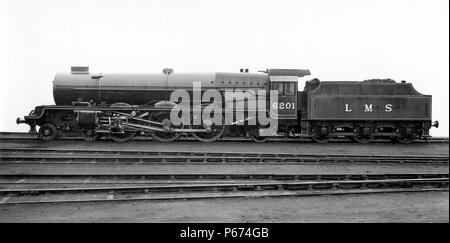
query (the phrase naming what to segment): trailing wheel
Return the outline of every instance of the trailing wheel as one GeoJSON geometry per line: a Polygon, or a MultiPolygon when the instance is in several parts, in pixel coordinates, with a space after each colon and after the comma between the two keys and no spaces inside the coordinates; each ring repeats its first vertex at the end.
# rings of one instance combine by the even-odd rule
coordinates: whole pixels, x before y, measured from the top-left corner
{"type": "Polygon", "coordinates": [[[268,141],[268,137],[264,136],[260,136],[259,133],[259,128],[253,128],[255,129],[250,129],[250,131],[248,133],[249,137],[255,142],[259,143],[263,143],[268,141]]]}
{"type": "Polygon", "coordinates": [[[51,123],[46,123],[42,125],[41,125],[39,129],[38,138],[44,140],[48,141],[53,140],[57,138],[57,131],[58,133],[56,126],[51,123]]]}
{"type": "Polygon", "coordinates": [[[98,135],[95,131],[95,129],[88,129],[82,133],[82,135],[85,141],[90,141],[88,142],[96,141],[98,139],[98,135]]]}

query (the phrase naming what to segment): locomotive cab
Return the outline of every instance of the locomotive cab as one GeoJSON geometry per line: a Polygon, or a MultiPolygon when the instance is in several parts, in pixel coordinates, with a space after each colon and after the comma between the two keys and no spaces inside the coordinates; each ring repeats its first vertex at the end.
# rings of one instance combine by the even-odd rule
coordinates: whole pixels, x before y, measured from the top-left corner
{"type": "Polygon", "coordinates": [[[275,110],[279,113],[277,115],[278,119],[296,119],[297,99],[297,87],[298,85],[296,76],[271,76],[270,79],[271,86],[271,90],[276,90],[278,95],[276,100],[271,100],[271,108],[275,110]]]}
{"type": "Polygon", "coordinates": [[[280,121],[287,120],[297,120],[297,114],[298,106],[297,102],[298,90],[298,78],[310,75],[310,70],[292,69],[268,69],[267,72],[269,76],[270,86],[270,90],[276,90],[278,95],[277,100],[271,100],[270,104],[272,110],[277,110],[277,117],[280,121]]]}

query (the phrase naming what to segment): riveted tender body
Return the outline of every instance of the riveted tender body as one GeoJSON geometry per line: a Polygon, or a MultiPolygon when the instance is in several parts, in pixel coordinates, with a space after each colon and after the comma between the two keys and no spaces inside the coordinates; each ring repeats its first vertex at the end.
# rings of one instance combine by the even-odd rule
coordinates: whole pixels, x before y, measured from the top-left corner
{"type": "Polygon", "coordinates": [[[424,121],[431,120],[431,113],[432,97],[429,95],[424,95],[416,91],[411,83],[391,83],[387,84],[379,83],[375,84],[371,83],[355,82],[321,82],[319,86],[308,94],[308,119],[313,120],[402,120],[406,121],[411,120],[420,120],[424,121]]]}

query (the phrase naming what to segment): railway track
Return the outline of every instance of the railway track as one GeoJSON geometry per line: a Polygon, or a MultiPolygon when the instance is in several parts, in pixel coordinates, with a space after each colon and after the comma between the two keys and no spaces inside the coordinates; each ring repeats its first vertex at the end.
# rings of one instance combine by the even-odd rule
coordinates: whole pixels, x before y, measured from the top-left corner
{"type": "MultiPolygon", "coordinates": [[[[64,187],[65,181],[60,184],[51,182],[50,187],[43,187],[35,188],[28,186],[24,188],[6,188],[0,189],[0,204],[48,203],[124,201],[155,200],[167,200],[242,197],[268,197],[291,196],[322,195],[371,193],[406,192],[441,191],[448,191],[449,174],[361,174],[289,175],[217,175],[199,174],[195,175],[88,175],[89,178],[104,179],[113,176],[115,180],[122,179],[134,180],[138,177],[153,181],[146,181],[139,185],[122,185],[116,181],[107,182],[108,186],[87,186],[83,183],[77,183],[77,187],[64,187]],[[152,184],[157,180],[164,180],[168,178],[172,179],[172,183],[166,184],[152,184]],[[185,184],[176,181],[182,180],[185,184]],[[207,180],[211,183],[203,183],[207,180]]],[[[57,176],[58,180],[69,178],[83,180],[87,175],[14,175],[0,175],[2,186],[13,182],[4,182],[8,180],[21,178],[33,179],[43,179],[42,176],[47,179],[57,176]]]]}
{"type": "Polygon", "coordinates": [[[0,186],[19,184],[21,185],[28,184],[116,184],[137,184],[182,183],[227,182],[244,182],[267,181],[337,181],[395,179],[449,178],[448,174],[442,173],[431,173],[385,174],[369,173],[361,174],[357,173],[353,174],[333,174],[329,173],[325,174],[269,174],[257,173],[247,174],[243,173],[235,174],[218,174],[214,173],[210,174],[201,173],[197,174],[182,174],[160,173],[151,174],[147,173],[133,174],[62,174],[53,174],[49,173],[43,174],[10,174],[0,173],[0,186]]]}
{"type": "MultiPolygon", "coordinates": [[[[385,171],[374,173],[361,172],[340,174],[340,170],[326,174],[314,171],[310,173],[298,172],[302,174],[268,173],[250,172],[244,173],[240,170],[236,173],[229,174],[219,173],[189,173],[185,171],[176,174],[172,172],[154,173],[97,173],[88,171],[79,174],[77,170],[55,172],[40,170],[44,173],[32,171],[26,174],[20,174],[12,170],[0,172],[0,205],[18,204],[105,202],[122,201],[171,200],[258,197],[269,197],[377,193],[440,191],[448,191],[448,172],[443,173],[439,170],[432,170],[429,174],[417,169],[412,173],[385,171]]],[[[0,165],[10,169],[17,164],[75,164],[70,168],[78,168],[77,164],[105,163],[116,164],[213,164],[254,164],[259,165],[274,164],[278,165],[299,164],[322,164],[326,166],[330,164],[388,164],[427,165],[448,167],[449,159],[448,155],[438,156],[370,155],[361,155],[286,153],[210,152],[125,150],[113,151],[105,149],[75,149],[16,147],[0,147],[0,165]]]]}
{"type": "Polygon", "coordinates": [[[225,153],[217,152],[161,151],[150,151],[134,150],[118,151],[87,149],[59,149],[37,148],[0,148],[0,164],[17,163],[44,164],[109,163],[217,163],[280,163],[287,164],[310,163],[386,163],[391,164],[395,163],[428,164],[448,164],[449,160],[449,156],[404,156],[382,155],[343,155],[333,154],[329,155],[307,154],[281,153],[243,153],[229,152],[225,153]]]}
{"type": "MultiPolygon", "coordinates": [[[[0,140],[37,140],[37,134],[31,134],[23,132],[0,132],[0,140]]],[[[278,138],[271,138],[267,141],[278,142],[309,142],[314,143],[311,139],[307,137],[301,138],[287,138],[282,137],[278,138]]],[[[420,139],[414,141],[420,143],[449,143],[449,138],[443,137],[434,137],[427,139],[420,139]]],[[[250,138],[240,137],[227,137],[219,139],[220,141],[249,142],[252,140],[250,138]]],[[[133,139],[135,141],[152,141],[151,136],[145,137],[140,136],[133,139]]],[[[329,142],[348,143],[355,143],[347,139],[334,139],[329,142]]],[[[62,137],[61,140],[83,140],[83,138],[79,137],[62,137]]],[[[373,142],[376,143],[392,143],[392,141],[384,139],[378,139],[373,142]]],[[[198,141],[194,138],[188,137],[181,137],[180,140],[183,141],[198,141]]]]}

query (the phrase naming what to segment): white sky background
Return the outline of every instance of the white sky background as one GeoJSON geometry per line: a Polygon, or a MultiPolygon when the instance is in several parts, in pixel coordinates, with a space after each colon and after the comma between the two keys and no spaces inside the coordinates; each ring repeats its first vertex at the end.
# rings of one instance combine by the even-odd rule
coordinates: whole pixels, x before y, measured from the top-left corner
{"type": "Polygon", "coordinates": [[[311,70],[312,76],[324,80],[362,80],[372,78],[389,78],[411,82],[420,93],[433,95],[433,120],[439,120],[442,126],[438,129],[432,128],[432,136],[449,136],[449,0],[342,0],[286,1],[282,0],[226,1],[199,0],[179,1],[125,1],[101,0],[97,1],[39,0],[0,0],[0,131],[28,131],[28,125],[15,125],[15,119],[28,114],[36,105],[54,104],[51,81],[56,72],[69,71],[72,65],[89,65],[92,72],[161,72],[163,67],[171,67],[177,72],[192,72],[237,71],[241,68],[248,68],[254,72],[268,68],[303,68],[311,70]]]}

